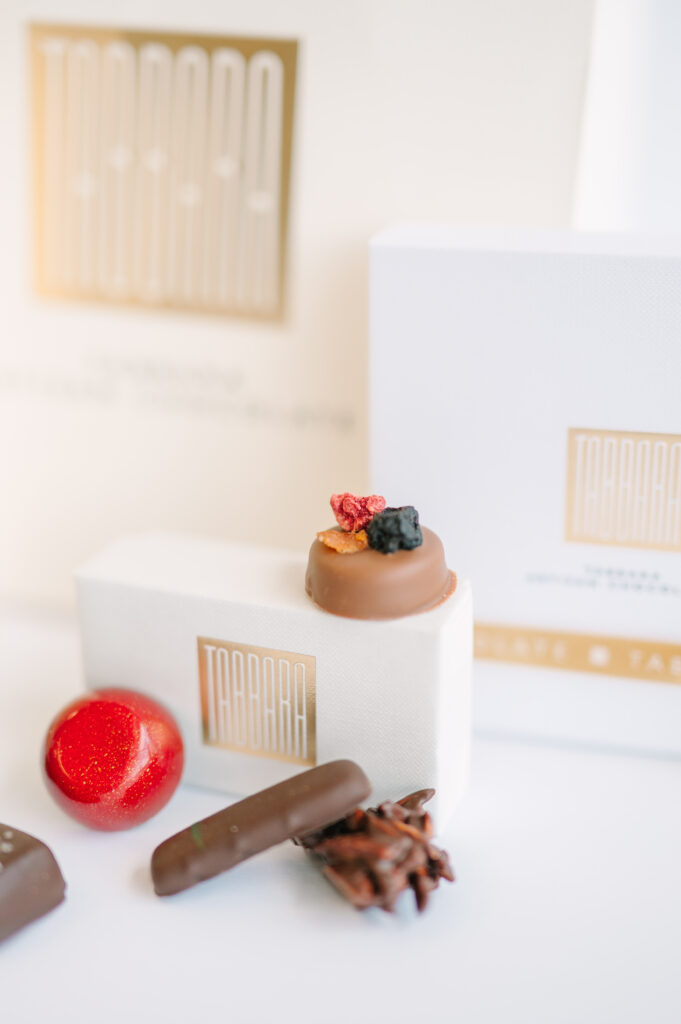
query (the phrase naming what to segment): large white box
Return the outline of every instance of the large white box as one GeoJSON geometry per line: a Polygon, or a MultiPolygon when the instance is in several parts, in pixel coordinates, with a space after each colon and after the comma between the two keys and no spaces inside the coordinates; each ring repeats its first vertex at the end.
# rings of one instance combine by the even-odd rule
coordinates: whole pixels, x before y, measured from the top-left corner
{"type": "Polygon", "coordinates": [[[372,485],[404,500],[419,493],[422,517],[440,533],[455,565],[476,581],[476,723],[485,730],[681,754],[681,300],[681,240],[523,231],[460,230],[443,226],[396,225],[373,239],[371,262],[371,351],[372,485]]]}
{"type": "Polygon", "coordinates": [[[324,495],[340,487],[364,493],[366,481],[367,240],[388,218],[457,216],[474,194],[479,209],[567,218],[588,27],[588,3],[565,6],[552,0],[553,17],[537,20],[530,0],[519,10],[497,12],[493,32],[486,12],[461,2],[425,12],[417,0],[396,4],[373,0],[329,7],[315,0],[142,0],[112,7],[87,0],[5,0],[0,6],[0,107],[4,139],[0,201],[3,326],[0,342],[0,596],[44,602],[70,601],[72,569],[121,532],[161,528],[280,546],[281,528],[271,504],[297,506],[287,523],[285,544],[303,549],[324,513],[324,495]],[[547,85],[541,95],[517,69],[519,56],[547,85]],[[480,156],[491,166],[507,160],[512,173],[480,178],[480,156]],[[239,494],[256,496],[243,516],[239,494]],[[509,124],[520,145],[508,147],[509,124]]]}
{"type": "Polygon", "coordinates": [[[337,617],[318,608],[304,592],[305,559],[290,553],[158,533],[125,537],[94,557],[76,574],[86,684],[91,688],[121,686],[149,693],[167,706],[178,719],[186,745],[185,781],[243,795],[272,784],[305,767],[337,758],[352,758],[362,765],[373,785],[372,800],[395,799],[421,787],[436,787],[432,813],[442,825],[465,787],[469,757],[472,614],[470,585],[460,581],[454,594],[443,604],[425,613],[388,621],[363,621],[337,617]]]}

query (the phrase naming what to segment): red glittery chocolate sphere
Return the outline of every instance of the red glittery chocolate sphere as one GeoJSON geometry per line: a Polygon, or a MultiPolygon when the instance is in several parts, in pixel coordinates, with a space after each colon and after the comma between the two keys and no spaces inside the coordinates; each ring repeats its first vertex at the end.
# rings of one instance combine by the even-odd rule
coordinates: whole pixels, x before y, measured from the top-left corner
{"type": "Polygon", "coordinates": [[[93,692],[69,704],[52,722],[46,736],[43,761],[47,785],[56,802],[71,816],[90,827],[103,830],[121,830],[137,825],[153,816],[168,802],[180,780],[184,759],[182,739],[176,722],[167,710],[150,698],[133,691],[111,688],[93,692]]]}

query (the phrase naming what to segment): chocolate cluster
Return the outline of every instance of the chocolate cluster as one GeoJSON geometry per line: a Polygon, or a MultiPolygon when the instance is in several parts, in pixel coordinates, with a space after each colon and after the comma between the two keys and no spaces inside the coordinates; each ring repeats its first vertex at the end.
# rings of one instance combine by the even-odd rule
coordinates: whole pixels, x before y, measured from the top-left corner
{"type": "Polygon", "coordinates": [[[418,911],[425,909],[430,891],[438,887],[441,878],[455,881],[447,853],[432,845],[432,822],[423,805],[435,794],[433,789],[416,792],[396,802],[387,802],[368,810],[357,809],[336,823],[315,833],[299,838],[295,841],[318,857],[324,864],[324,874],[340,893],[359,909],[376,907],[392,912],[401,893],[408,889],[413,890],[418,911]]]}

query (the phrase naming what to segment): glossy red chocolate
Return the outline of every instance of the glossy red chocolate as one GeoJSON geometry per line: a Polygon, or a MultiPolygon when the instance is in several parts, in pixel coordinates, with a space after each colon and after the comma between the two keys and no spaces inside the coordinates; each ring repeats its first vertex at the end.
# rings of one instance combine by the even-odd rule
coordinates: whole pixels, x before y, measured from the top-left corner
{"type": "Polygon", "coordinates": [[[150,698],[136,692],[122,689],[101,689],[72,702],[53,721],[46,736],[44,754],[44,770],[48,788],[57,803],[72,817],[93,828],[104,830],[121,830],[137,825],[156,814],[169,800],[180,781],[184,759],[182,738],[175,720],[166,709],[150,698]]]}

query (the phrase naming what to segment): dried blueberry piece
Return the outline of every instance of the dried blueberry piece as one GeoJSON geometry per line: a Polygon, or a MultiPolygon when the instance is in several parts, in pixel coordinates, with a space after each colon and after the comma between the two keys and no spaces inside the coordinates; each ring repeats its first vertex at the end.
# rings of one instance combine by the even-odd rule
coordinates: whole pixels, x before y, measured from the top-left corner
{"type": "Polygon", "coordinates": [[[417,510],[412,506],[404,506],[397,508],[386,508],[383,512],[375,514],[366,527],[368,535],[370,547],[384,554],[393,553],[400,549],[411,550],[421,545],[423,541],[417,510]]]}

